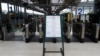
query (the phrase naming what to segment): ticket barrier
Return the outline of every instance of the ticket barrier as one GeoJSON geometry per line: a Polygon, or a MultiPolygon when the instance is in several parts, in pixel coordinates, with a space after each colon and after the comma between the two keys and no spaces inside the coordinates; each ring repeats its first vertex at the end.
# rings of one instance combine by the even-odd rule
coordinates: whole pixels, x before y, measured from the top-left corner
{"type": "Polygon", "coordinates": [[[99,42],[100,40],[100,24],[99,26],[99,42]]]}
{"type": "Polygon", "coordinates": [[[39,42],[43,42],[43,36],[44,26],[43,17],[40,17],[35,15],[31,17],[30,18],[25,20],[26,22],[25,27],[25,31],[24,35],[26,40],[26,42],[28,42],[32,40],[31,38],[33,38],[33,36],[37,38],[38,38],[38,39],[39,42]],[[28,20],[29,20],[29,21],[28,22],[28,20]]]}
{"type": "Polygon", "coordinates": [[[80,40],[81,44],[82,43],[84,42],[85,32],[85,24],[83,23],[73,23],[73,36],[80,40]]]}
{"type": "Polygon", "coordinates": [[[23,35],[25,39],[24,39],[26,43],[30,42],[32,40],[30,39],[34,36],[35,36],[36,29],[36,25],[33,21],[32,23],[26,24],[25,25],[25,30],[24,35],[23,35]],[[32,37],[31,37],[31,36],[32,36],[32,37]]]}
{"type": "Polygon", "coordinates": [[[0,41],[2,37],[1,34],[1,29],[0,31],[0,41]]]}
{"type": "Polygon", "coordinates": [[[64,21],[63,26],[63,30],[64,30],[63,34],[65,38],[66,43],[67,42],[70,42],[71,34],[70,35],[71,31],[71,13],[70,12],[66,13],[65,13],[60,16],[63,18],[63,23],[64,21]]]}
{"type": "Polygon", "coordinates": [[[9,27],[5,25],[2,26],[1,37],[3,38],[0,38],[4,41],[23,41],[22,33],[21,31],[20,33],[20,31],[16,29],[12,29],[12,28],[9,24],[9,27]],[[20,38],[21,36],[22,38],[20,38]],[[14,30],[15,30],[15,31],[14,32],[14,30]]]}
{"type": "Polygon", "coordinates": [[[2,40],[2,25],[0,23],[0,40],[2,40]]]}
{"type": "Polygon", "coordinates": [[[1,34],[1,29],[2,25],[1,18],[2,14],[1,16],[1,1],[0,4],[0,41],[2,37],[1,34]]]}
{"type": "Polygon", "coordinates": [[[39,41],[40,43],[43,42],[43,24],[41,24],[43,23],[39,24],[39,41]]]}
{"type": "Polygon", "coordinates": [[[64,34],[66,42],[70,42],[71,34],[70,35],[71,31],[71,24],[69,23],[64,23],[64,34]]]}
{"type": "Polygon", "coordinates": [[[5,40],[7,35],[5,34],[7,34],[7,30],[5,26],[2,27],[2,33],[1,31],[2,35],[2,36],[1,40],[5,40]]]}
{"type": "Polygon", "coordinates": [[[100,40],[100,26],[99,28],[99,42],[100,40]]]}
{"type": "Polygon", "coordinates": [[[23,35],[23,37],[26,43],[29,42],[29,25],[27,23],[25,26],[25,30],[24,28],[25,31],[23,35]]]}
{"type": "MultiPolygon", "coordinates": [[[[1,29],[2,29],[2,32],[1,33],[2,33],[2,39],[3,41],[6,41],[6,40],[11,40],[11,41],[14,41],[14,40],[16,41],[17,39],[18,41],[21,40],[21,41],[23,40],[23,37],[22,38],[19,38],[19,36],[21,37],[22,35],[16,35],[16,31],[19,34],[19,31],[17,27],[17,21],[15,17],[12,18],[7,18],[7,15],[6,16],[3,16],[3,18],[2,18],[2,26],[1,29]],[[18,37],[18,38],[15,38],[15,37],[18,37]],[[6,18],[6,19],[5,18],[6,18]],[[18,31],[18,32],[17,31],[18,31]]],[[[23,27],[23,26],[22,26],[23,27]]]]}
{"type": "Polygon", "coordinates": [[[90,23],[86,24],[85,35],[86,36],[90,38],[92,40],[97,43],[99,38],[99,24],[94,24],[96,23],[88,24],[90,23]]]}
{"type": "Polygon", "coordinates": [[[7,17],[7,15],[3,15],[2,18],[2,27],[1,25],[2,32],[1,30],[2,36],[2,40],[7,40],[9,36],[10,37],[13,37],[14,35],[14,31],[12,30],[16,28],[14,28],[15,26],[15,24],[11,22],[10,21],[7,17]]]}

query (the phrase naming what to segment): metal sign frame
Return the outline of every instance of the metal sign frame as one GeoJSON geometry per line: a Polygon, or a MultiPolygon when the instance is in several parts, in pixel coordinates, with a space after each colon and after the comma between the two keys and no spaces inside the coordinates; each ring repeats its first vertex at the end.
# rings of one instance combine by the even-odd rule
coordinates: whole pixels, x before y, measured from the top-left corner
{"type": "Polygon", "coordinates": [[[64,56],[64,41],[63,32],[62,28],[63,29],[62,27],[64,26],[62,25],[63,23],[62,24],[63,20],[62,17],[59,15],[47,15],[45,16],[44,25],[44,29],[43,42],[43,56],[45,56],[45,53],[61,53],[62,55],[63,56],[64,56]],[[61,27],[60,25],[61,29],[61,36],[62,44],[62,48],[60,48],[60,51],[46,51],[45,42],[46,44],[46,16],[60,16],[60,21],[61,27]]]}

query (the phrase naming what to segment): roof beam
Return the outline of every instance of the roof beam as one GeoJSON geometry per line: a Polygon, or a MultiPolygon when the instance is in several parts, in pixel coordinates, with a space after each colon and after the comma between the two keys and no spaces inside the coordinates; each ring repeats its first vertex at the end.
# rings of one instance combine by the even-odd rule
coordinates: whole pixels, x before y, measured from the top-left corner
{"type": "MultiPolygon", "coordinates": [[[[44,11],[42,11],[36,8],[32,5],[31,6],[27,5],[28,6],[24,6],[22,2],[18,3],[18,0],[17,1],[15,0],[2,0],[2,2],[9,3],[14,5],[18,5],[24,7],[37,11],[43,13],[47,13],[44,11]],[[11,1],[12,1],[12,2],[11,3],[11,1]]],[[[20,1],[21,1],[22,0],[20,0],[20,1]]]]}
{"type": "Polygon", "coordinates": [[[71,8],[68,6],[77,6],[81,0],[64,0],[64,4],[69,4],[67,6],[63,6],[58,8],[56,11],[56,13],[58,13],[62,10],[66,8],[71,8]]]}
{"type": "Polygon", "coordinates": [[[64,4],[60,3],[62,4],[53,3],[51,4],[29,4],[32,5],[41,7],[45,7],[56,6],[67,6],[67,4],[64,4]]]}

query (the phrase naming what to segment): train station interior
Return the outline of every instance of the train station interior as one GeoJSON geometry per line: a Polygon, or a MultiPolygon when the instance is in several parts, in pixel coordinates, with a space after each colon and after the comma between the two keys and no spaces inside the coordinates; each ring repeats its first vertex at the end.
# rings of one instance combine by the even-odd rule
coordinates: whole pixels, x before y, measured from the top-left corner
{"type": "Polygon", "coordinates": [[[98,56],[100,55],[99,51],[100,53],[100,0],[0,0],[0,56],[98,56]]]}

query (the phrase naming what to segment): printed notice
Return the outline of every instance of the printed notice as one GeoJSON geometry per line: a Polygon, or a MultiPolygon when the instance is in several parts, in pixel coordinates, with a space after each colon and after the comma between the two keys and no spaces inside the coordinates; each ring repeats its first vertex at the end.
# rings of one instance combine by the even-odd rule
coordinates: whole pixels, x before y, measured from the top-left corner
{"type": "Polygon", "coordinates": [[[46,37],[61,37],[61,25],[60,16],[46,16],[46,37]]]}

